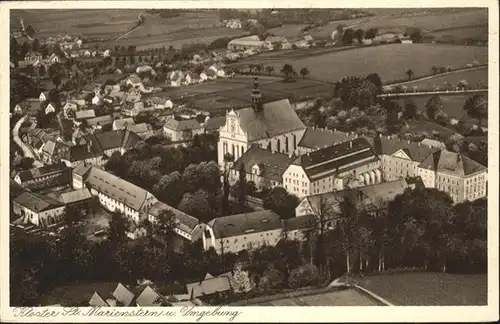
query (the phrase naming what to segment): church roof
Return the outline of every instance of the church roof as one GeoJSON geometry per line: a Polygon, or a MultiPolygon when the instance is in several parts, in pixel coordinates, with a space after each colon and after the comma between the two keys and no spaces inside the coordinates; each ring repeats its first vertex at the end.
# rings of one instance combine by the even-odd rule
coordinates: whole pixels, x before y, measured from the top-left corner
{"type": "Polygon", "coordinates": [[[247,135],[248,141],[255,141],[269,138],[294,131],[306,128],[287,99],[276,101],[263,104],[263,109],[257,112],[252,108],[245,108],[235,111],[240,120],[240,126],[247,135]]]}

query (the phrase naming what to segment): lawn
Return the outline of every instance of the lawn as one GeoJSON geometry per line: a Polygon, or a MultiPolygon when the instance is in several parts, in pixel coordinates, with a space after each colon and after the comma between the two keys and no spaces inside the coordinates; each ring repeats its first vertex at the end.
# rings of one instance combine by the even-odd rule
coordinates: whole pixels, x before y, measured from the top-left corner
{"type": "MultiPolygon", "coordinates": [[[[477,120],[470,118],[463,109],[465,102],[471,95],[444,95],[440,97],[443,103],[443,111],[450,117],[459,120],[476,124],[477,120]]],[[[426,103],[432,96],[415,96],[410,99],[416,104],[419,111],[424,112],[426,103]]],[[[406,99],[399,99],[400,104],[404,105],[406,99]]],[[[487,126],[487,120],[483,120],[483,126],[487,126]]]]}
{"type": "Polygon", "coordinates": [[[399,273],[393,274],[368,276],[360,281],[360,286],[371,291],[381,297],[398,306],[449,306],[472,305],[487,305],[487,274],[471,275],[461,275],[437,273],[428,273],[418,272],[416,273],[399,273]]]}
{"type": "Polygon", "coordinates": [[[285,63],[290,63],[297,71],[304,67],[308,68],[310,72],[310,78],[331,82],[335,82],[345,76],[365,76],[371,73],[378,73],[384,82],[406,79],[406,69],[413,69],[415,79],[421,76],[428,75],[432,66],[445,66],[449,64],[454,68],[464,67],[475,60],[482,62],[487,62],[487,47],[428,44],[391,44],[381,46],[367,47],[328,53],[324,55],[291,60],[284,60],[273,64],[275,71],[279,71],[285,63]]]}
{"type": "Polygon", "coordinates": [[[419,91],[426,90],[433,90],[436,85],[443,90],[446,82],[451,85],[456,86],[459,81],[464,80],[468,81],[468,87],[474,89],[483,89],[487,88],[488,84],[488,68],[487,66],[472,70],[461,71],[454,73],[443,75],[442,76],[438,75],[431,78],[421,80],[417,80],[410,82],[404,83],[410,90],[413,86],[417,86],[419,91]]]}
{"type": "Polygon", "coordinates": [[[443,12],[426,11],[403,16],[389,16],[361,23],[356,28],[368,29],[373,28],[378,28],[379,30],[402,31],[407,27],[414,27],[419,28],[424,32],[429,32],[446,28],[453,28],[471,26],[475,26],[479,24],[487,24],[488,20],[488,14],[487,9],[482,9],[470,8],[472,9],[458,10],[451,12],[447,11],[443,12]]]}

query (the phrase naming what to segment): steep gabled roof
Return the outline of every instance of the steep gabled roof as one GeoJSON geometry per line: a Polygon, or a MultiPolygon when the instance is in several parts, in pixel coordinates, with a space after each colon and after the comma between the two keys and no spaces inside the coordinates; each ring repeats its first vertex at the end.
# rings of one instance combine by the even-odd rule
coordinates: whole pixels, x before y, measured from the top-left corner
{"type": "Polygon", "coordinates": [[[50,197],[35,193],[25,191],[18,196],[13,199],[13,201],[26,208],[34,212],[40,212],[53,209],[64,206],[62,203],[50,197]]]}
{"type": "Polygon", "coordinates": [[[163,306],[165,303],[164,297],[152,288],[150,286],[146,286],[139,296],[137,297],[136,302],[137,306],[143,307],[152,306],[163,306]]]}
{"type": "Polygon", "coordinates": [[[165,128],[176,131],[192,130],[201,129],[202,127],[200,123],[194,119],[181,120],[177,120],[173,118],[169,118],[166,122],[164,126],[165,128]]]}
{"type": "Polygon", "coordinates": [[[187,290],[189,295],[193,298],[209,295],[220,292],[225,292],[231,290],[230,281],[229,283],[229,278],[225,277],[218,277],[206,280],[199,282],[190,283],[186,285],[187,290]]]}
{"type": "Polygon", "coordinates": [[[419,166],[421,168],[436,171],[460,177],[467,176],[482,171],[486,171],[487,167],[482,165],[463,154],[449,151],[444,149],[434,153],[426,158],[419,166]]]}
{"type": "Polygon", "coordinates": [[[116,288],[113,293],[113,295],[116,299],[120,303],[125,306],[131,306],[132,302],[134,299],[134,294],[122,284],[120,283],[119,282],[116,288]]]}
{"type": "Polygon", "coordinates": [[[263,109],[257,113],[253,108],[246,108],[240,109],[235,112],[237,116],[239,116],[241,129],[247,134],[248,141],[253,141],[271,138],[275,136],[291,132],[292,131],[304,129],[305,127],[303,123],[300,119],[287,98],[282,100],[276,101],[263,104],[263,109]]]}
{"type": "Polygon", "coordinates": [[[400,150],[404,150],[405,152],[413,161],[420,162],[424,161],[430,154],[439,150],[439,148],[433,148],[426,145],[421,144],[409,141],[392,138],[388,138],[383,136],[381,136],[374,139],[375,151],[379,154],[392,155],[400,150]]]}
{"type": "Polygon", "coordinates": [[[268,150],[259,147],[253,144],[233,165],[233,170],[239,170],[242,163],[245,167],[246,174],[251,174],[253,165],[258,165],[261,170],[261,177],[274,181],[282,182],[282,175],[293,161],[288,155],[276,152],[274,153],[268,150]]]}

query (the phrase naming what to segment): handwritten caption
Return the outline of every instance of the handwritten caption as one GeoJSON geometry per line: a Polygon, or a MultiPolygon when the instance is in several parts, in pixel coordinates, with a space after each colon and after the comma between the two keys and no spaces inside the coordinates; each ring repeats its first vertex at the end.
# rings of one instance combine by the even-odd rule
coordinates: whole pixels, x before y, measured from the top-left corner
{"type": "Polygon", "coordinates": [[[231,322],[238,316],[242,314],[242,312],[225,308],[221,306],[211,310],[204,309],[194,306],[185,306],[178,309],[167,308],[164,310],[150,310],[145,308],[137,307],[132,310],[121,310],[118,308],[112,309],[104,307],[93,307],[82,309],[78,307],[43,308],[41,307],[17,307],[13,309],[14,317],[42,317],[42,318],[74,316],[101,317],[176,317],[178,316],[194,318],[198,323],[208,317],[216,317],[221,320],[225,319],[231,322]]]}

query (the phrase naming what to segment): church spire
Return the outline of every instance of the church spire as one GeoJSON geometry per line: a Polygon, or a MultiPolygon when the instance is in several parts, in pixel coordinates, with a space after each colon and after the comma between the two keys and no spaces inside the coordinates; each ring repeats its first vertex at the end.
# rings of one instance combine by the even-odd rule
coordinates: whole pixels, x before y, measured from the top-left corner
{"type": "Polygon", "coordinates": [[[262,100],[262,94],[260,89],[259,88],[258,78],[256,75],[254,78],[254,86],[252,90],[252,96],[251,94],[252,100],[252,108],[257,112],[261,111],[263,107],[262,100]]]}

